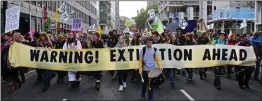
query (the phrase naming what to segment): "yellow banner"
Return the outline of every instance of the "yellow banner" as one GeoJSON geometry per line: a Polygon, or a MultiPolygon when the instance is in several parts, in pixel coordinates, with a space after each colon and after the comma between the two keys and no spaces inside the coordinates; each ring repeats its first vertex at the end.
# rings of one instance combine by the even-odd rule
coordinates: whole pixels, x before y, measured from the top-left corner
{"type": "MultiPolygon", "coordinates": [[[[20,66],[32,68],[37,68],[54,70],[71,71],[87,71],[110,70],[134,69],[138,69],[138,61],[139,53],[143,46],[132,46],[121,48],[115,48],[93,49],[66,49],[68,50],[58,49],[36,48],[18,43],[14,43],[14,44],[10,46],[9,55],[9,61],[13,67],[18,67],[20,66]]],[[[168,44],[158,44],[152,46],[157,48],[156,55],[159,55],[163,68],[189,68],[210,67],[224,65],[233,65],[250,66],[254,66],[256,60],[253,48],[251,47],[234,46],[218,45],[206,45],[184,46],[176,46],[168,44]]]]}

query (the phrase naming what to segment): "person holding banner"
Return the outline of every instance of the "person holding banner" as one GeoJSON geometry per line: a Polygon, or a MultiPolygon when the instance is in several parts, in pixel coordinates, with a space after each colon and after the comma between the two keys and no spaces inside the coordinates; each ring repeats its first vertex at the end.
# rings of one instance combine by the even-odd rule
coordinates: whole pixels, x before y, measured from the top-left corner
{"type": "MultiPolygon", "coordinates": [[[[65,37],[63,35],[59,34],[57,37],[57,39],[54,45],[54,48],[57,49],[63,49],[63,46],[65,42],[65,37]]],[[[63,83],[64,81],[64,76],[68,75],[67,74],[67,72],[65,71],[57,71],[58,76],[57,81],[57,83],[63,83]]]]}
{"type": "MultiPolygon", "coordinates": [[[[82,47],[80,41],[76,39],[76,34],[72,32],[71,31],[68,35],[68,37],[66,41],[63,46],[63,49],[82,49],[82,47]]],[[[67,90],[70,91],[74,90],[78,88],[79,88],[81,78],[80,77],[80,72],[74,71],[69,71],[68,74],[68,76],[70,84],[70,88],[67,90]]]]}
{"type": "MultiPolygon", "coordinates": [[[[128,74],[128,70],[117,70],[118,77],[119,87],[119,91],[123,91],[125,87],[126,89],[127,86],[126,82],[128,74]]],[[[117,42],[116,47],[120,48],[123,47],[128,46],[125,42],[123,37],[124,36],[120,35],[118,37],[118,44],[117,42]]]]}
{"type": "MultiPolygon", "coordinates": [[[[54,72],[50,70],[38,69],[36,70],[38,75],[37,82],[38,83],[40,83],[42,80],[43,85],[41,90],[42,92],[46,92],[50,87],[50,82],[53,77],[55,77],[55,76],[54,72]]],[[[52,42],[51,41],[46,32],[41,32],[40,34],[40,38],[38,42],[37,43],[37,47],[39,47],[52,48],[53,46],[52,42]]]]}
{"type": "MultiPolygon", "coordinates": [[[[130,70],[132,75],[131,76],[131,81],[138,82],[142,81],[140,79],[140,75],[138,74],[138,70],[137,69],[133,69],[131,70],[130,70]]],[[[140,36],[138,34],[134,34],[133,36],[133,40],[132,38],[130,45],[131,43],[131,46],[136,46],[141,45],[140,40],[139,41],[140,36]]]]}
{"type": "Polygon", "coordinates": [[[148,90],[148,100],[151,101],[153,100],[154,85],[152,81],[153,80],[149,80],[149,75],[148,77],[149,71],[153,70],[157,65],[162,71],[162,68],[159,57],[158,53],[156,52],[156,48],[152,47],[152,41],[153,41],[151,37],[148,37],[146,40],[146,44],[145,49],[142,49],[140,50],[139,55],[139,72],[142,77],[142,89],[141,100],[143,100],[145,99],[145,95],[147,88],[148,90]],[[144,51],[145,50],[145,53],[144,51]]]}
{"type": "MultiPolygon", "coordinates": [[[[22,86],[22,82],[19,77],[19,70],[21,75],[21,69],[23,68],[17,67],[19,68],[15,68],[10,66],[9,70],[10,69],[11,69],[11,73],[12,81],[13,82],[10,91],[9,89],[9,93],[13,92],[20,88],[22,86]]],[[[15,42],[21,43],[21,37],[20,39],[21,35],[19,32],[15,32],[13,35],[12,40],[10,43],[10,45],[9,44],[7,50],[8,48],[8,51],[10,46],[11,45],[15,42]]],[[[23,77],[22,79],[24,79],[23,77]]]]}
{"type": "Polygon", "coordinates": [[[256,33],[253,33],[253,37],[252,35],[249,40],[251,43],[254,49],[257,60],[254,72],[254,80],[259,81],[259,77],[258,79],[259,75],[259,69],[260,65],[259,67],[261,59],[262,55],[261,57],[262,53],[262,40],[261,35],[260,37],[258,32],[254,32],[256,33]]]}
{"type": "MultiPolygon", "coordinates": [[[[196,44],[199,45],[204,45],[211,44],[209,38],[208,40],[207,34],[208,33],[205,32],[201,33],[199,38],[196,40],[196,44]]],[[[199,75],[201,80],[204,80],[204,78],[207,78],[206,72],[207,70],[207,68],[199,68],[199,75]]]]}
{"type": "MultiPolygon", "coordinates": [[[[227,45],[236,45],[237,43],[237,41],[236,34],[229,34],[228,36],[227,45]]],[[[228,65],[227,68],[227,78],[230,79],[231,79],[231,75],[233,67],[236,68],[236,66],[230,65],[228,65]]],[[[238,77],[236,73],[235,76],[237,81],[237,77],[238,77]]],[[[236,69],[235,68],[235,70],[236,70],[236,69]]]]}
{"type": "MultiPolygon", "coordinates": [[[[220,77],[222,74],[222,67],[224,66],[218,66],[214,68],[215,70],[214,69],[215,74],[214,85],[219,91],[221,88],[221,82],[220,77]]],[[[222,31],[219,35],[219,39],[214,42],[214,44],[225,45],[227,45],[226,40],[226,34],[223,32],[222,31]]]]}
{"type": "MultiPolygon", "coordinates": [[[[93,39],[92,44],[93,48],[104,48],[103,41],[100,40],[100,36],[98,32],[95,32],[93,35],[93,39]]],[[[92,71],[92,73],[96,81],[96,85],[95,86],[96,90],[100,90],[100,85],[101,79],[102,71],[92,71]]]]}
{"type": "MultiPolygon", "coordinates": [[[[175,77],[177,68],[168,68],[169,73],[170,85],[173,90],[175,87],[175,77]]],[[[179,42],[175,33],[174,33],[170,35],[170,40],[171,38],[170,43],[171,44],[177,46],[179,45],[179,42]]]]}
{"type": "MultiPolygon", "coordinates": [[[[244,89],[245,86],[246,89],[250,89],[249,85],[249,81],[254,68],[250,66],[238,66],[234,69],[236,69],[236,73],[238,73],[237,77],[238,81],[238,84],[240,89],[244,89]]],[[[249,34],[245,34],[242,36],[242,40],[241,40],[235,45],[239,46],[243,46],[250,47],[251,45],[251,43],[249,41],[250,36],[249,34]]]]}
{"type": "MultiPolygon", "coordinates": [[[[116,31],[112,32],[114,31],[110,31],[109,34],[110,36],[107,42],[107,46],[110,48],[114,48],[117,43],[117,35],[116,31]]],[[[112,70],[108,72],[111,74],[112,78],[112,80],[115,80],[116,78],[116,71],[112,70]]]]}
{"type": "MultiPolygon", "coordinates": [[[[195,45],[196,42],[195,41],[193,38],[193,34],[192,33],[188,33],[187,32],[186,37],[185,45],[195,45]]],[[[193,69],[191,68],[187,68],[185,69],[188,74],[188,78],[187,81],[188,83],[192,83],[194,81],[192,80],[193,74],[193,69]]]]}

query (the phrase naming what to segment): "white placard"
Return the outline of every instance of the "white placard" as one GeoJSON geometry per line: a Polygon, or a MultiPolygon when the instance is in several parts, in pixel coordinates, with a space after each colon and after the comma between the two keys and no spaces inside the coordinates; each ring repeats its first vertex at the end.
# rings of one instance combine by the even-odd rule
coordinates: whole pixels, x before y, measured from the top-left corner
{"type": "Polygon", "coordinates": [[[20,15],[20,6],[14,6],[16,7],[8,8],[6,11],[6,16],[5,29],[5,33],[18,29],[19,29],[20,15]]]}
{"type": "Polygon", "coordinates": [[[186,28],[188,24],[186,20],[183,19],[185,18],[181,18],[179,22],[179,27],[182,27],[180,28],[185,29],[186,28]]]}

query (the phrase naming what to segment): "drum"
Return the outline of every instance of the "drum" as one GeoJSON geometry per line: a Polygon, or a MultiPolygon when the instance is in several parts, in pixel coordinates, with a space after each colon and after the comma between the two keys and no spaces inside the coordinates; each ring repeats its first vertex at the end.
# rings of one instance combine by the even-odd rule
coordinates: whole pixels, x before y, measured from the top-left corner
{"type": "Polygon", "coordinates": [[[162,85],[165,81],[165,77],[162,72],[162,70],[158,68],[156,68],[152,69],[148,74],[149,79],[150,78],[152,83],[154,86],[158,86],[162,85]]]}

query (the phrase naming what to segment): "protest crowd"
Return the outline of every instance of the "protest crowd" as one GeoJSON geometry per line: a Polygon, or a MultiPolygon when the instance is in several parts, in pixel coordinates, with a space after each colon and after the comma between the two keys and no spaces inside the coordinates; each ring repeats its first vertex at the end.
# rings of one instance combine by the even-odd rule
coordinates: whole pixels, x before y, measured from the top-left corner
{"type": "Polygon", "coordinates": [[[114,30],[111,31],[107,34],[100,34],[96,31],[84,32],[77,34],[75,32],[71,32],[64,34],[55,35],[49,32],[35,32],[32,37],[28,33],[23,36],[22,33],[16,32],[11,32],[1,35],[1,63],[2,80],[12,79],[12,84],[9,92],[13,92],[21,88],[26,81],[25,74],[29,69],[26,67],[13,68],[8,61],[9,46],[16,42],[35,47],[41,47],[55,49],[81,49],[104,48],[111,48],[141,45],[146,45],[148,49],[141,49],[139,63],[139,69],[135,70],[123,70],[101,71],[83,71],[85,72],[73,71],[68,72],[66,71],[56,71],[52,70],[36,69],[37,74],[37,78],[35,81],[35,85],[41,85],[41,91],[46,92],[49,88],[53,89],[49,82],[57,75],[57,83],[64,83],[67,75],[71,84],[68,90],[71,91],[80,87],[80,82],[85,79],[81,80],[81,76],[88,76],[95,79],[95,89],[99,90],[103,80],[101,82],[102,72],[107,72],[111,74],[113,80],[117,79],[119,83],[119,91],[123,91],[127,86],[127,81],[129,77],[134,82],[139,82],[143,81],[142,88],[141,98],[145,100],[145,95],[148,85],[150,85],[148,92],[148,99],[152,101],[153,97],[154,87],[161,85],[163,81],[153,82],[148,78],[147,73],[155,67],[155,61],[163,72],[163,76],[170,84],[170,88],[175,89],[175,76],[180,75],[187,76],[187,82],[190,83],[194,82],[193,78],[193,72],[199,73],[199,79],[204,80],[208,77],[207,71],[213,71],[215,77],[213,82],[216,89],[220,91],[223,80],[219,79],[224,75],[229,79],[235,79],[240,89],[250,89],[249,82],[251,80],[260,81],[261,85],[262,76],[259,74],[262,54],[262,32],[246,33],[242,35],[235,33],[227,34],[223,32],[217,34],[210,32],[201,32],[201,34],[189,33],[182,33],[181,29],[177,29],[177,31],[172,33],[165,29],[163,33],[158,33],[156,30],[149,33],[139,32],[125,32],[114,30]],[[167,69],[160,66],[158,56],[152,48],[152,44],[169,44],[177,46],[198,45],[211,45],[220,44],[225,45],[253,47],[257,59],[256,66],[235,66],[231,65],[206,68],[187,68],[183,69],[169,68],[167,69]],[[142,60],[147,65],[144,69],[142,66],[142,60]],[[74,78],[69,76],[74,75],[74,78]]]}

